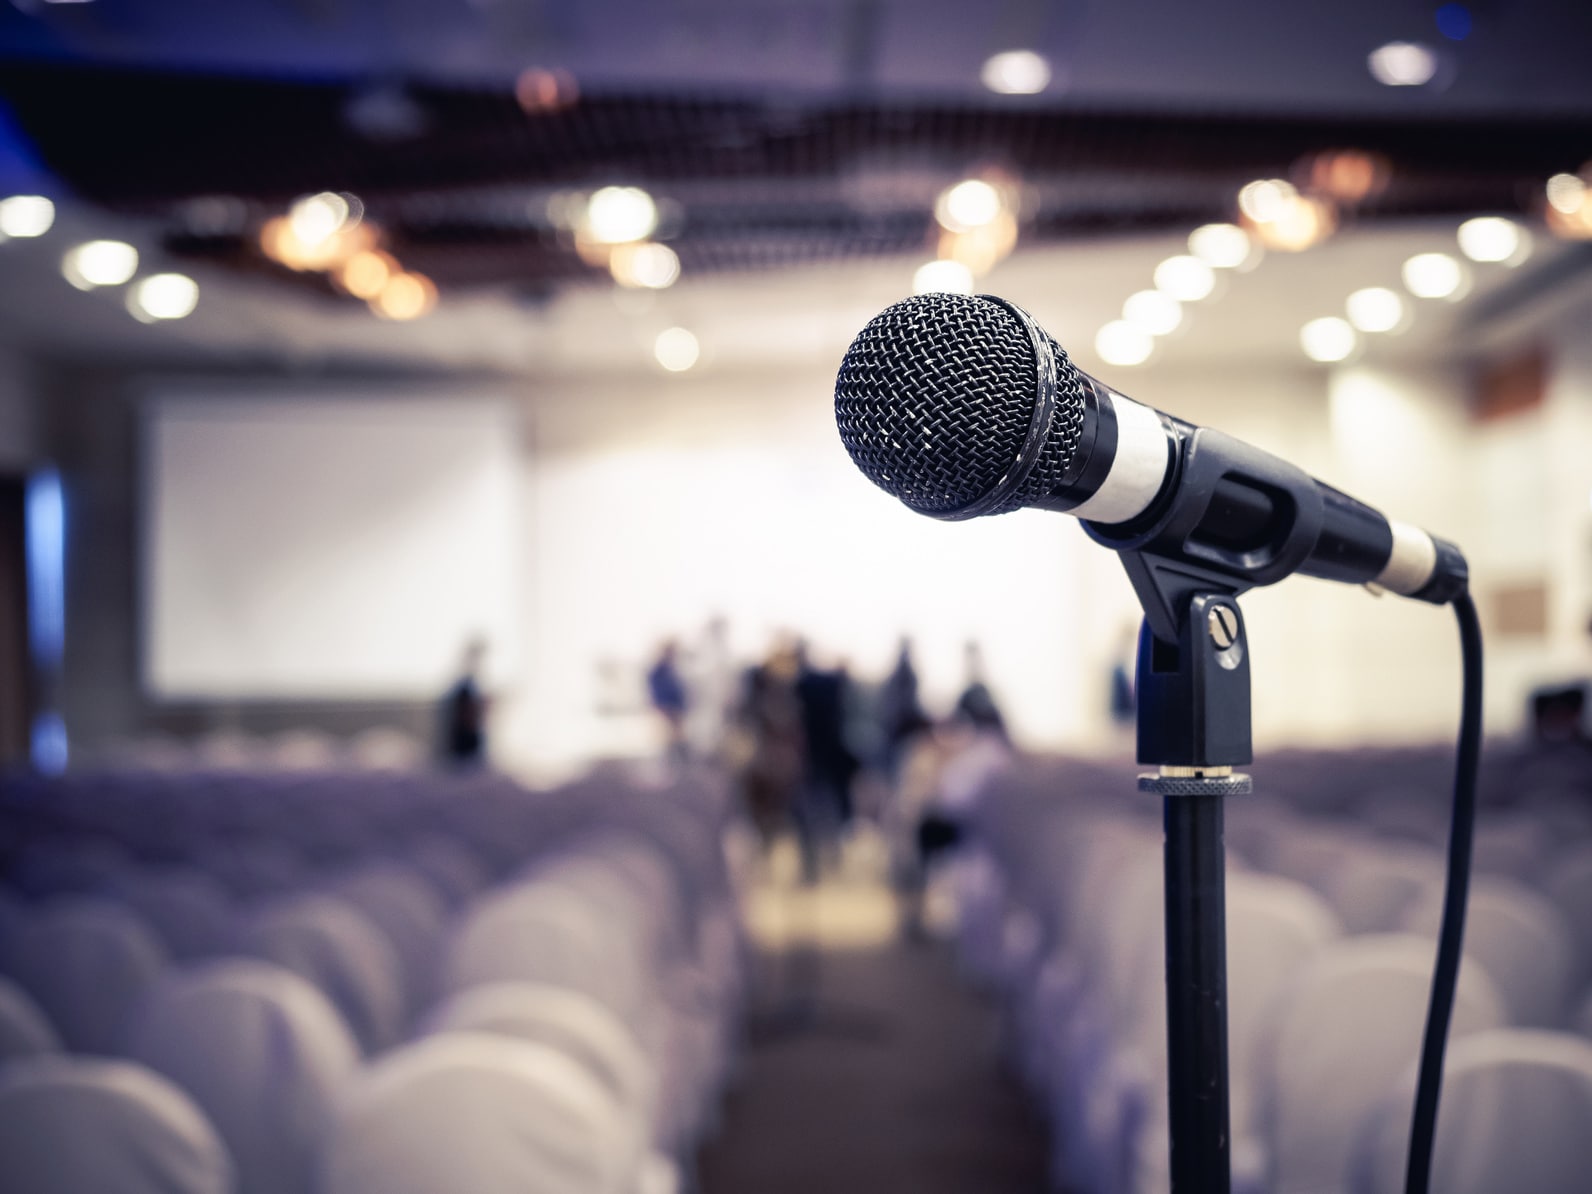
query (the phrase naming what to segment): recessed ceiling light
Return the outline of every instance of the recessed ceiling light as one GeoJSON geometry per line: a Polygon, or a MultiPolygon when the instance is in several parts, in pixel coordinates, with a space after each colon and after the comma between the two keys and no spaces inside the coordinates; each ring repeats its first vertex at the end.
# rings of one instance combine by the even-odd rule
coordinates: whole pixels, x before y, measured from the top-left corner
{"type": "Polygon", "coordinates": [[[1215,287],[1215,276],[1210,266],[1198,258],[1190,255],[1179,255],[1163,260],[1154,271],[1155,287],[1182,302],[1196,302],[1208,296],[1215,287]]]}
{"type": "Polygon", "coordinates": [[[1096,334],[1095,347],[1098,354],[1106,363],[1116,366],[1129,367],[1141,364],[1149,358],[1154,348],[1154,338],[1138,327],[1124,320],[1117,320],[1107,324],[1096,334]]]}
{"type": "Polygon", "coordinates": [[[1047,87],[1051,78],[1051,69],[1047,58],[1031,50],[1013,50],[995,54],[985,61],[981,71],[981,80],[987,89],[1002,94],[1037,94],[1047,87]]]}
{"type": "Polygon", "coordinates": [[[1349,320],[1358,331],[1370,333],[1382,333],[1394,331],[1404,320],[1404,302],[1395,291],[1382,287],[1370,287],[1354,291],[1346,300],[1346,309],[1349,320]]]}
{"type": "Polygon", "coordinates": [[[1422,298],[1443,299],[1458,297],[1465,282],[1464,268],[1456,259],[1446,254],[1433,252],[1415,255],[1408,259],[1402,267],[1402,276],[1405,284],[1412,294],[1422,298]]]}
{"type": "Polygon", "coordinates": [[[1466,256],[1477,262],[1499,262],[1513,266],[1523,261],[1530,251],[1529,233],[1519,224],[1508,218],[1493,216],[1471,218],[1460,225],[1457,232],[1459,246],[1466,256]]]}
{"type": "Polygon", "coordinates": [[[1421,86],[1429,82],[1436,74],[1439,62],[1437,54],[1429,47],[1417,42],[1395,41],[1386,44],[1371,52],[1367,61],[1370,72],[1377,81],[1387,86],[1421,86]]]}
{"type": "Polygon", "coordinates": [[[139,258],[136,248],[128,243],[112,240],[95,240],[78,245],[65,254],[62,261],[62,273],[73,286],[86,290],[102,286],[114,286],[127,282],[137,270],[139,258]]]}
{"type": "Polygon", "coordinates": [[[1357,344],[1357,339],[1354,329],[1343,319],[1336,317],[1322,317],[1306,323],[1300,331],[1300,342],[1304,352],[1312,360],[1323,363],[1341,362],[1352,354],[1357,344]]]}
{"type": "Polygon", "coordinates": [[[1187,238],[1190,252],[1210,266],[1220,268],[1237,268],[1247,262],[1253,250],[1252,242],[1248,233],[1237,225],[1225,223],[1213,223],[1198,228],[1187,238]]]}
{"type": "Polygon", "coordinates": [[[128,306],[135,316],[148,320],[172,320],[184,318],[196,308],[199,294],[197,283],[190,277],[177,273],[164,273],[150,276],[141,280],[128,293],[128,306]]]}
{"type": "Polygon", "coordinates": [[[1129,323],[1152,335],[1165,335],[1176,329],[1182,321],[1182,309],[1179,301],[1161,290],[1143,290],[1132,295],[1123,305],[1123,319],[1129,323]]]}
{"type": "Polygon", "coordinates": [[[611,186],[599,189],[589,199],[585,213],[584,228],[590,239],[600,244],[619,244],[643,240],[652,234],[658,224],[658,211],[652,196],[642,188],[611,186]]]}
{"type": "Polygon", "coordinates": [[[938,292],[971,295],[973,291],[974,280],[971,270],[960,262],[952,260],[937,260],[925,264],[914,273],[913,286],[915,295],[938,292]]]}
{"type": "Polygon", "coordinates": [[[687,329],[680,327],[672,327],[660,333],[655,339],[654,348],[655,358],[662,367],[671,372],[685,372],[696,364],[701,353],[698,339],[687,329]]]}
{"type": "Polygon", "coordinates": [[[1000,194],[994,186],[980,179],[966,179],[945,190],[938,198],[935,208],[936,218],[942,226],[953,232],[961,232],[989,225],[1000,215],[1003,206],[1000,194]]]}
{"type": "Polygon", "coordinates": [[[0,233],[7,237],[23,239],[41,236],[54,224],[55,207],[52,201],[46,197],[33,195],[16,195],[0,201],[0,233]]]}

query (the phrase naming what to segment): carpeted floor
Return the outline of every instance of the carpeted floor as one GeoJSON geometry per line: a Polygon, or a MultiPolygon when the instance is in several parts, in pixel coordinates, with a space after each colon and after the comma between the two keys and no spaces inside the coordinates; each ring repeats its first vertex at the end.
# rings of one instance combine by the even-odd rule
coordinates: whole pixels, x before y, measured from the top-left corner
{"type": "Polygon", "coordinates": [[[894,932],[887,894],[877,885],[836,882],[814,893],[763,891],[756,911],[765,927],[757,996],[742,1069],[721,1130],[700,1157],[702,1194],[1042,1194],[1045,1188],[1045,1144],[1042,1127],[998,1059],[999,1024],[995,1011],[960,979],[945,945],[901,942],[894,932]],[[768,924],[784,924],[783,940],[769,941],[768,924]],[[884,931],[863,933],[860,924],[884,931]]]}

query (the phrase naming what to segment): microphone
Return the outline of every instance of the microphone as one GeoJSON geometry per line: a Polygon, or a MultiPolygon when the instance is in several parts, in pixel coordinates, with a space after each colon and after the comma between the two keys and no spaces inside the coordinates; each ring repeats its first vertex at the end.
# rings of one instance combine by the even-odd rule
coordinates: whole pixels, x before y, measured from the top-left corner
{"type": "Polygon", "coordinates": [[[1020,307],[995,297],[931,293],[894,303],[863,328],[846,353],[837,376],[835,402],[838,431],[853,461],[868,478],[916,512],[952,521],[1032,507],[1073,514],[1096,541],[1123,553],[1132,575],[1138,555],[1187,578],[1218,583],[1233,594],[1298,572],[1444,604],[1466,590],[1467,564],[1458,547],[1409,524],[1394,521],[1281,459],[1213,429],[1200,428],[1132,400],[1075,367],[1063,349],[1020,307]]]}

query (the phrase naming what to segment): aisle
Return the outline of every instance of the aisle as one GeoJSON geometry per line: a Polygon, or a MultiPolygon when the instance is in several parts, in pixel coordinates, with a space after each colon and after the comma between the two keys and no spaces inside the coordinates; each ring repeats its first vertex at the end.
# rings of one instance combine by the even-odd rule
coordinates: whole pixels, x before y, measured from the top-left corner
{"type": "Polygon", "coordinates": [[[877,879],[832,880],[812,893],[768,884],[755,895],[750,911],[754,932],[767,944],[759,964],[762,983],[741,1080],[730,1101],[723,1129],[702,1155],[702,1194],[1040,1194],[1045,1188],[1045,1146],[1040,1126],[1015,1082],[1003,1073],[997,1059],[998,1019],[993,1009],[961,981],[945,945],[901,942],[895,932],[893,900],[877,879]]]}

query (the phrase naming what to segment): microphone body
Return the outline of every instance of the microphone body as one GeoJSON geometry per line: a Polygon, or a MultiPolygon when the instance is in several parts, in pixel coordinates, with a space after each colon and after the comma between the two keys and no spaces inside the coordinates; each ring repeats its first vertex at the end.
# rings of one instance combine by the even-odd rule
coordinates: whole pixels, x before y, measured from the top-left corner
{"type": "Polygon", "coordinates": [[[1135,402],[1074,367],[1063,350],[1020,308],[995,298],[933,294],[903,301],[886,310],[860,333],[842,363],[836,386],[837,423],[850,454],[865,474],[916,511],[945,519],[961,519],[1029,507],[1073,514],[1095,540],[1116,550],[1152,558],[1158,566],[1224,582],[1233,592],[1277,581],[1294,572],[1386,590],[1441,605],[1466,588],[1467,564],[1457,547],[1408,524],[1397,522],[1270,453],[1135,402]]]}

